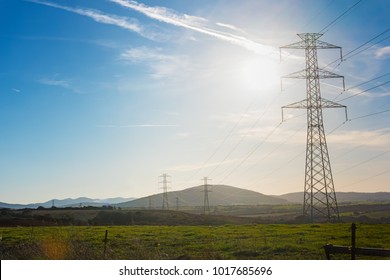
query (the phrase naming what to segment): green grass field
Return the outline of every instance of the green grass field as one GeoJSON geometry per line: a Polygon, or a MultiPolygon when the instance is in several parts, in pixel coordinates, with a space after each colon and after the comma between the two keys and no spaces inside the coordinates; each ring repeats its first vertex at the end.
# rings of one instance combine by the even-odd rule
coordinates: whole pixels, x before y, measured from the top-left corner
{"type": "MultiPolygon", "coordinates": [[[[1,259],[139,259],[284,259],[325,259],[323,245],[328,244],[350,246],[350,224],[259,224],[255,225],[192,226],[86,226],[38,227],[12,227],[0,229],[1,241],[1,259]],[[104,242],[106,229],[109,232],[106,246],[104,242]]],[[[357,224],[356,247],[363,247],[390,248],[390,224],[357,224]]],[[[333,259],[348,259],[349,255],[334,255],[333,259]]],[[[357,259],[366,259],[371,257],[357,256],[357,259]]]]}

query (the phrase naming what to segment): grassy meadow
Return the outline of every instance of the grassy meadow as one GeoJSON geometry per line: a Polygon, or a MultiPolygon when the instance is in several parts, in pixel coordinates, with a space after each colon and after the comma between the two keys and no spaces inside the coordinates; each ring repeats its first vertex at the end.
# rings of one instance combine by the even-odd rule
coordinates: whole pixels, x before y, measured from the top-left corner
{"type": "MultiPolygon", "coordinates": [[[[216,259],[220,260],[231,259],[325,259],[323,245],[329,244],[349,246],[351,241],[351,224],[343,223],[339,224],[260,224],[238,225],[198,226],[149,226],[145,225],[121,226],[53,226],[31,227],[0,227],[0,255],[1,259],[133,259],[216,259]],[[106,229],[108,234],[105,242],[105,235],[106,229]]],[[[357,223],[356,247],[390,248],[390,224],[363,224],[357,223]]],[[[333,259],[348,259],[349,255],[334,255],[333,259]]],[[[375,257],[357,256],[357,259],[375,259],[375,257]]]]}

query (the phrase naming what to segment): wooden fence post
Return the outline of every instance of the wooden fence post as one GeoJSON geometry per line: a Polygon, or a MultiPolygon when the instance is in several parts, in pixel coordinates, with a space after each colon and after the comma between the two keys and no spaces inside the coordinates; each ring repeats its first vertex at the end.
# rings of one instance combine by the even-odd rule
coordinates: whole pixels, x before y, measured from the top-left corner
{"type": "Polygon", "coordinates": [[[107,240],[108,234],[108,230],[105,231],[104,246],[104,257],[106,254],[107,242],[108,238],[107,240]]]}
{"type": "Polygon", "coordinates": [[[331,258],[331,254],[350,254],[351,256],[351,260],[355,260],[356,255],[374,256],[389,257],[390,257],[390,251],[389,249],[379,248],[359,248],[361,247],[356,248],[356,224],[352,222],[351,229],[351,246],[343,246],[328,244],[324,246],[323,247],[325,251],[326,257],[328,260],[331,258]]]}

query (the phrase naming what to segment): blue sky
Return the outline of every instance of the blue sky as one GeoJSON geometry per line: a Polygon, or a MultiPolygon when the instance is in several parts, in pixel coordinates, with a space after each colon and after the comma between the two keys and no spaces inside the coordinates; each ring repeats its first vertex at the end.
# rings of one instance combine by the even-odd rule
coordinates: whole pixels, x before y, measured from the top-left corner
{"type": "Polygon", "coordinates": [[[227,184],[268,194],[280,194],[303,190],[306,119],[303,110],[285,110],[286,121],[281,124],[281,106],[305,99],[305,84],[303,80],[283,80],[283,92],[280,86],[280,76],[305,68],[303,50],[287,50],[279,59],[279,47],[299,41],[297,33],[324,32],[322,40],[343,48],[345,62],[329,64],[338,58],[338,50],[318,50],[320,66],[345,77],[346,91],[342,92],[342,80],[322,80],[322,97],[348,105],[348,123],[341,109],[328,109],[324,112],[325,126],[336,191],[389,191],[390,171],[390,91],[387,83],[390,79],[390,3],[386,0],[254,1],[128,1],[124,0],[78,1],[42,1],[2,0],[0,4],[0,129],[0,201],[19,203],[45,201],[49,199],[86,196],[96,198],[121,197],[141,197],[159,192],[158,176],[164,173],[171,175],[171,190],[178,190],[201,184],[203,177],[208,176],[213,184],[227,184]]]}

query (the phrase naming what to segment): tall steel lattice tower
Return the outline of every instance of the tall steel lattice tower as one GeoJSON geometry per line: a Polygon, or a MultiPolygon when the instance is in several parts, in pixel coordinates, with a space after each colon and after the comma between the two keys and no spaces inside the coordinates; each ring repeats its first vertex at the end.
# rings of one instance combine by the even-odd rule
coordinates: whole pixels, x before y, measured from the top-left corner
{"type": "Polygon", "coordinates": [[[208,193],[211,192],[208,188],[208,181],[211,180],[207,178],[209,177],[205,177],[203,178],[204,184],[204,188],[202,192],[204,192],[204,214],[209,214],[210,210],[209,202],[208,193]]]}
{"type": "Polygon", "coordinates": [[[168,178],[170,178],[170,176],[164,173],[163,175],[159,176],[159,178],[163,178],[161,179],[163,180],[158,183],[162,183],[163,195],[162,193],[163,199],[162,209],[168,210],[169,209],[168,194],[168,185],[170,182],[169,183],[168,178]]]}
{"type": "Polygon", "coordinates": [[[293,49],[305,49],[306,68],[300,71],[284,76],[284,78],[291,78],[306,79],[306,99],[286,106],[282,106],[282,115],[285,108],[292,108],[307,109],[307,133],[306,156],[303,209],[303,216],[309,218],[311,222],[316,221],[339,221],[339,213],[328,151],[323,123],[323,119],[322,108],[344,108],[346,112],[346,106],[325,99],[321,97],[320,86],[320,79],[327,78],[342,78],[344,87],[344,77],[328,71],[318,68],[317,49],[331,49],[336,48],[340,49],[340,56],[342,60],[341,48],[337,46],[318,40],[323,34],[315,33],[303,33],[297,35],[303,40],[280,48],[293,49]]]}

